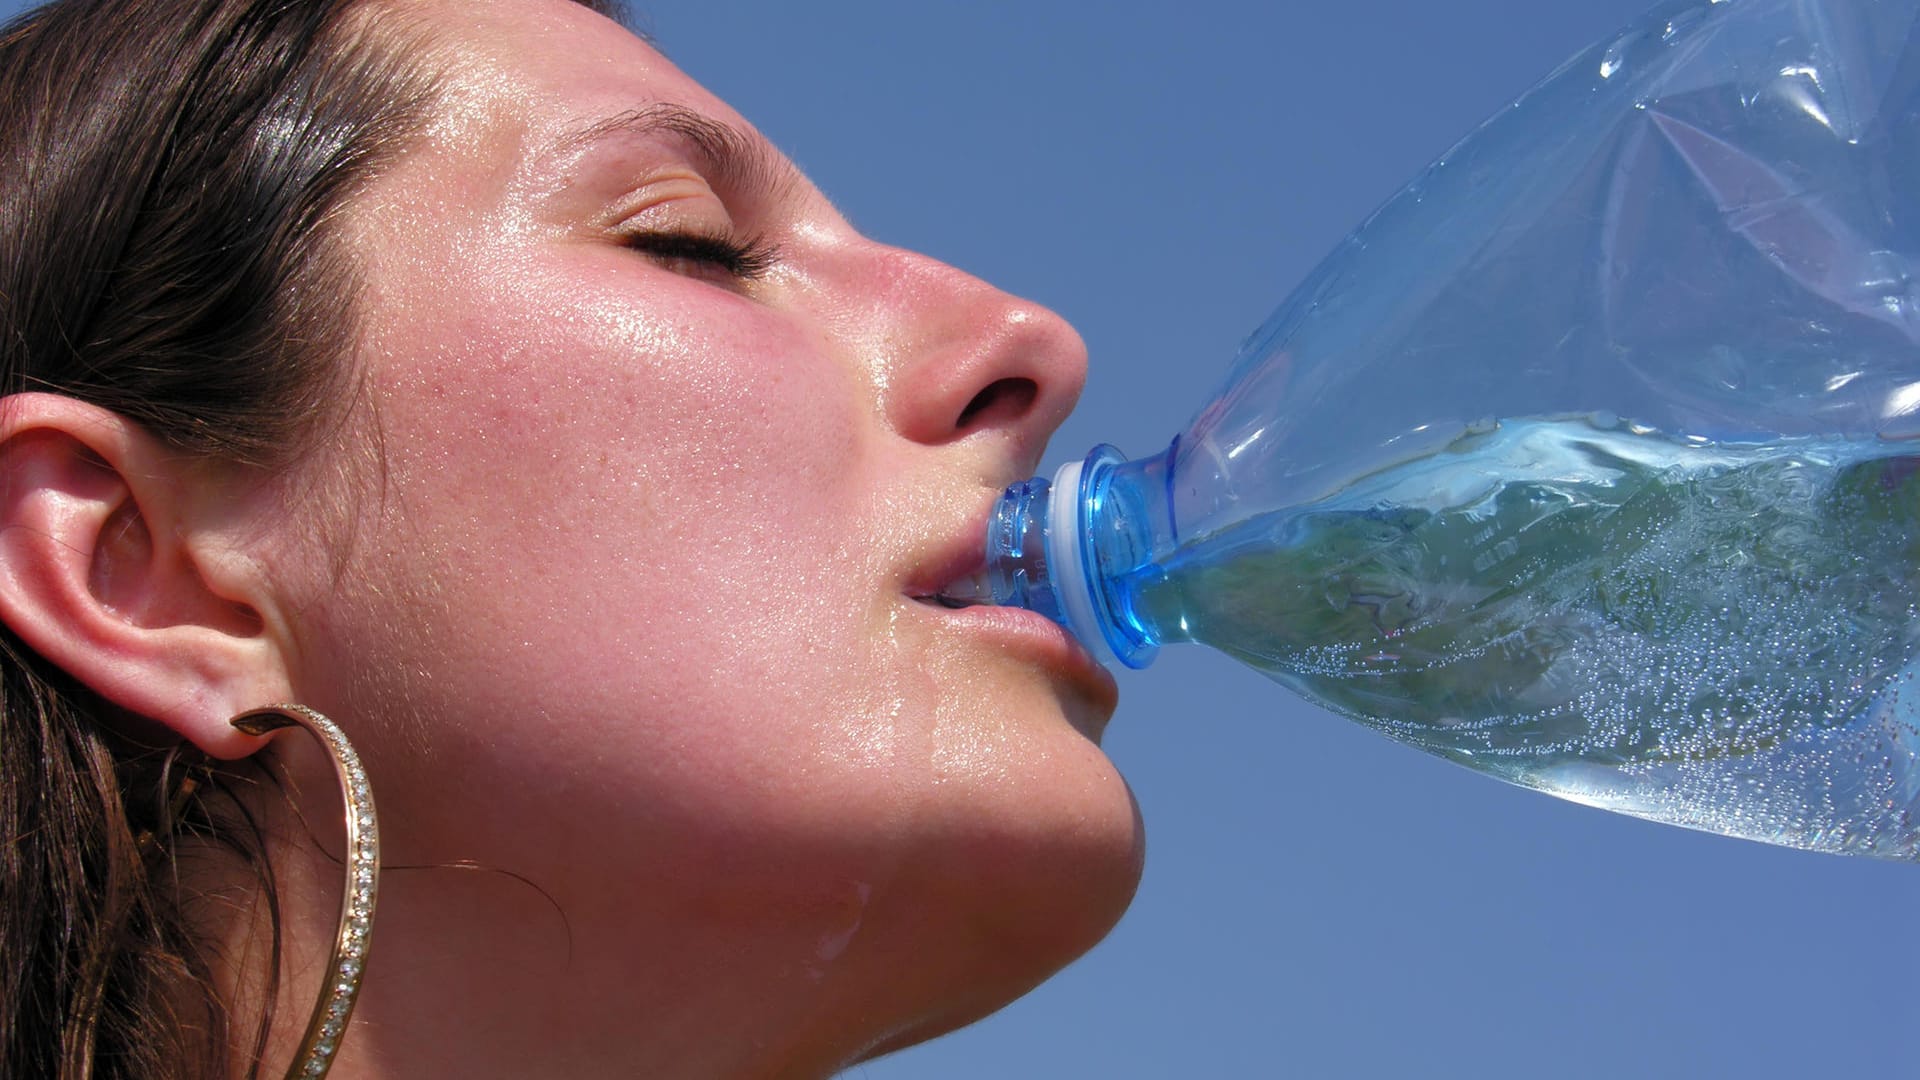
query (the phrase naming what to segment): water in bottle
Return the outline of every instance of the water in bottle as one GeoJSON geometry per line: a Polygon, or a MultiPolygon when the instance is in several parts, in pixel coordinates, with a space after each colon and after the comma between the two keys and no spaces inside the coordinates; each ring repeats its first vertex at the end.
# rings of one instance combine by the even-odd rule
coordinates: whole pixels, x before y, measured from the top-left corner
{"type": "Polygon", "coordinates": [[[1211,644],[1324,705],[1412,745],[1515,782],[1646,816],[1841,850],[1906,853],[1913,842],[1904,816],[1920,780],[1915,638],[1920,635],[1920,450],[1873,440],[1800,439],[1750,445],[1712,445],[1589,418],[1504,421],[1305,506],[1273,511],[1186,544],[1116,583],[1127,618],[1160,641],[1211,644]]]}

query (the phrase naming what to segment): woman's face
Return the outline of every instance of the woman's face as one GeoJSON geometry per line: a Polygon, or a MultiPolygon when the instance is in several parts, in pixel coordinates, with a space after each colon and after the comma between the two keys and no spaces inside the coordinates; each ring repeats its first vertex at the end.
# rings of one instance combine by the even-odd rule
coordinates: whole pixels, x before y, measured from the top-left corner
{"type": "Polygon", "coordinates": [[[704,980],[795,991],[822,1024],[863,1009],[881,1041],[930,1033],[997,1006],[1098,939],[1127,903],[1139,870],[1140,836],[1129,793],[1096,743],[1116,698],[1111,680],[1049,623],[1023,613],[949,610],[922,601],[980,559],[984,517],[1001,486],[1028,475],[1084,380],[1083,345],[1060,319],[932,260],[867,240],[741,118],[616,24],[561,0],[424,5],[417,16],[450,53],[444,103],[426,137],[380,176],[344,222],[366,280],[362,365],[377,462],[339,575],[316,580],[299,616],[297,688],[366,744],[394,862],[474,860],[524,876],[558,903],[572,929],[572,965],[550,910],[498,881],[459,875],[397,877],[383,892],[383,935],[440,933],[454,905],[499,905],[523,920],[524,944],[497,944],[528,1000],[586,1032],[602,1014],[632,1021],[636,985],[683,972],[680,1000],[696,1009],[704,980]]]}

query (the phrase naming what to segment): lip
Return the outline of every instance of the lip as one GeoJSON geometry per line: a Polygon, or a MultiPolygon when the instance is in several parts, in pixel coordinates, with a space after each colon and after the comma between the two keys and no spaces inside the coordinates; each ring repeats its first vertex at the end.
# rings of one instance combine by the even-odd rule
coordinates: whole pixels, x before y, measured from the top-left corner
{"type": "Polygon", "coordinates": [[[1088,738],[1097,741],[1118,701],[1119,691],[1114,677],[1070,632],[1047,617],[1022,608],[979,605],[962,608],[946,608],[916,600],[912,606],[972,640],[1001,649],[1036,664],[1070,685],[1078,695],[1096,707],[1093,715],[1082,716],[1080,710],[1069,710],[1070,721],[1088,738]]]}

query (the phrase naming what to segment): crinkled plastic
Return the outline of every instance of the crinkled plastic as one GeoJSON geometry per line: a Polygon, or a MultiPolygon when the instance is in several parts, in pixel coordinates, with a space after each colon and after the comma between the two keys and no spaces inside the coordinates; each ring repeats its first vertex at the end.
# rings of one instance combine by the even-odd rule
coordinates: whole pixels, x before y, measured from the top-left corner
{"type": "Polygon", "coordinates": [[[1223,392],[1192,425],[1179,451],[1195,471],[1233,458],[1214,483],[1193,482],[1179,518],[1197,524],[1315,499],[1383,465],[1444,446],[1477,418],[1606,412],[1673,435],[1725,440],[1811,434],[1920,438],[1920,312],[1914,261],[1920,254],[1920,3],[1899,0],[1692,0],[1661,5],[1629,31],[1585,51],[1437,161],[1353,234],[1244,345],[1223,392]]]}

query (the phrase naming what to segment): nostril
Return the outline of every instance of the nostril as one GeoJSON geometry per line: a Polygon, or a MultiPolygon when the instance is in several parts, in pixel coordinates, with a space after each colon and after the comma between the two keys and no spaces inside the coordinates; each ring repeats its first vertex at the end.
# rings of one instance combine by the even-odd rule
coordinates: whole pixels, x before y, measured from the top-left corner
{"type": "Polygon", "coordinates": [[[1007,421],[1017,419],[1029,410],[1038,396],[1038,386],[1034,380],[1022,376],[997,379],[977,393],[964,408],[955,421],[955,430],[961,432],[996,421],[1007,421]]]}

